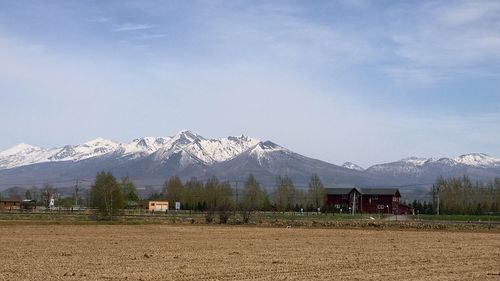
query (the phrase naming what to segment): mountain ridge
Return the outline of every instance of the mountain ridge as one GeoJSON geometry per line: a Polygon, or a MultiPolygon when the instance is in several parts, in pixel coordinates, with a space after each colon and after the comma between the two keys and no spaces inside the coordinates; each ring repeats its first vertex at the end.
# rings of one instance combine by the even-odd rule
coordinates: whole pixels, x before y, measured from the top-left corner
{"type": "Polygon", "coordinates": [[[118,143],[102,138],[97,138],[82,144],[46,149],[26,144],[20,144],[0,152],[0,189],[11,187],[16,183],[25,183],[39,181],[50,183],[79,178],[92,179],[98,171],[107,170],[119,177],[129,175],[133,180],[145,185],[161,185],[169,176],[178,175],[184,180],[196,177],[202,180],[215,176],[221,179],[242,182],[247,175],[253,173],[263,185],[269,186],[274,185],[277,176],[288,175],[299,185],[306,186],[311,174],[316,173],[327,186],[392,186],[418,184],[418,186],[434,182],[438,176],[460,176],[467,174],[474,180],[488,181],[500,176],[500,159],[481,153],[464,154],[454,158],[425,158],[411,157],[392,162],[373,165],[365,169],[350,162],[338,165],[301,155],[271,141],[263,141],[242,135],[236,137],[214,138],[205,138],[190,131],[184,130],[172,136],[164,137],[147,137],[137,138],[127,143],[118,143]]]}

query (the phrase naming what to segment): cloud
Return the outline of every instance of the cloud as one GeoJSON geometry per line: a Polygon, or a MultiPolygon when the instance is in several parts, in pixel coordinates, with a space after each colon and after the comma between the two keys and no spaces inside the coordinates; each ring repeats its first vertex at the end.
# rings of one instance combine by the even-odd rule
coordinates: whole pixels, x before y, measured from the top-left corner
{"type": "Polygon", "coordinates": [[[140,24],[126,23],[121,25],[120,25],[113,29],[112,31],[115,32],[134,31],[139,30],[143,30],[150,29],[154,27],[154,25],[148,24],[140,24]]]}
{"type": "MultiPolygon", "coordinates": [[[[24,141],[46,146],[75,143],[98,136],[125,141],[143,135],[167,135],[186,127],[208,137],[246,134],[262,139],[269,139],[305,155],[337,163],[350,160],[366,166],[407,156],[445,156],[473,151],[491,153],[500,149],[493,141],[500,138],[497,128],[500,121],[497,116],[452,116],[449,112],[495,111],[491,106],[498,98],[485,99],[486,108],[473,108],[466,100],[486,92],[479,84],[469,84],[474,91],[445,87],[433,87],[460,77],[486,76],[492,81],[499,77],[499,23],[496,14],[481,10],[467,14],[459,9],[468,5],[459,2],[412,3],[410,8],[403,7],[388,16],[386,12],[400,4],[356,6],[356,13],[348,16],[345,9],[327,11],[325,5],[299,5],[265,1],[266,5],[217,5],[210,0],[207,5],[218,6],[212,10],[201,4],[179,8],[174,5],[169,12],[151,7],[146,16],[140,14],[128,19],[126,11],[98,20],[121,36],[110,36],[108,28],[103,32],[87,20],[96,14],[88,12],[82,19],[83,26],[58,25],[26,35],[13,27],[9,34],[0,34],[0,93],[2,110],[8,118],[0,125],[9,137],[3,143],[24,141]],[[410,93],[403,95],[386,86],[390,80],[410,88],[420,84],[431,89],[418,99],[410,93]],[[432,97],[433,92],[443,92],[442,99],[432,97]],[[189,11],[189,17],[178,15],[178,10],[189,11]],[[454,99],[445,99],[450,92],[454,93],[454,99]],[[425,104],[415,112],[414,106],[425,104]],[[82,34],[86,36],[68,37],[73,34],[82,34]],[[9,42],[1,38],[17,38],[9,42]],[[371,15],[360,15],[358,10],[371,15]]],[[[488,85],[486,90],[496,93],[497,85],[488,85]]],[[[143,2],[134,2],[143,9],[143,2]]]]}
{"type": "Polygon", "coordinates": [[[439,82],[443,76],[453,79],[462,77],[465,72],[469,76],[496,75],[500,70],[500,3],[489,1],[446,1],[434,3],[424,2],[416,7],[399,8],[393,10],[394,24],[389,36],[394,46],[394,54],[398,59],[390,67],[389,72],[386,67],[382,70],[392,78],[401,81],[419,79],[425,82],[439,82]],[[404,71],[409,76],[401,75],[404,71]]]}
{"type": "Polygon", "coordinates": [[[168,36],[167,34],[142,34],[138,36],[134,39],[141,40],[146,40],[159,39],[168,36]]]}
{"type": "Polygon", "coordinates": [[[97,23],[106,23],[112,21],[112,18],[110,17],[100,17],[98,18],[91,19],[88,21],[92,22],[97,23]]]}
{"type": "Polygon", "coordinates": [[[500,2],[496,1],[461,1],[457,2],[451,2],[446,5],[438,6],[438,8],[435,12],[436,18],[443,23],[450,26],[461,26],[467,24],[474,23],[479,21],[495,19],[497,17],[500,10],[500,2]]]}
{"type": "Polygon", "coordinates": [[[429,86],[439,81],[445,80],[448,78],[443,75],[437,75],[437,73],[426,68],[415,68],[402,66],[400,67],[388,67],[383,70],[383,72],[395,81],[400,82],[404,81],[405,84],[410,84],[422,86],[429,86]]]}
{"type": "Polygon", "coordinates": [[[203,14],[197,18],[197,23],[204,28],[200,38],[204,41],[204,48],[211,48],[210,51],[226,57],[233,56],[235,60],[257,60],[274,61],[278,64],[313,67],[338,67],[366,62],[371,59],[376,51],[366,37],[362,36],[363,32],[355,33],[356,28],[343,25],[335,25],[325,21],[321,21],[311,18],[303,17],[304,7],[291,4],[274,4],[266,2],[262,5],[256,4],[244,9],[240,7],[224,8],[217,11],[217,18],[210,18],[203,14]]]}

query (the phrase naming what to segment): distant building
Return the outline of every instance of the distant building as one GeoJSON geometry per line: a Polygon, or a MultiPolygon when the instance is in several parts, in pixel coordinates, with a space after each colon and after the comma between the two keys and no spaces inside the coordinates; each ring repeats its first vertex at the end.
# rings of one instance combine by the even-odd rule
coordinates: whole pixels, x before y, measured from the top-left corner
{"type": "Polygon", "coordinates": [[[148,204],[148,210],[151,212],[164,212],[168,210],[169,208],[169,202],[167,201],[149,201],[148,204]]]}
{"type": "Polygon", "coordinates": [[[401,203],[400,202],[401,195],[398,189],[394,188],[325,188],[327,199],[326,200],[328,208],[338,212],[352,212],[353,207],[356,212],[369,213],[405,214],[411,214],[415,211],[410,207],[401,203]]]}
{"type": "Polygon", "coordinates": [[[22,200],[20,205],[20,209],[22,210],[29,211],[34,211],[32,210],[36,209],[36,200],[25,199],[27,200],[22,200]]]}
{"type": "Polygon", "coordinates": [[[21,207],[21,200],[5,199],[1,199],[0,202],[0,210],[19,210],[21,207]]]}
{"type": "MultiPolygon", "coordinates": [[[[359,198],[361,197],[361,192],[356,188],[326,188],[326,202],[328,209],[332,209],[337,212],[342,212],[344,213],[352,211],[353,202],[359,202],[359,198]]],[[[360,210],[358,204],[354,204],[355,210],[357,212],[360,210]]]]}

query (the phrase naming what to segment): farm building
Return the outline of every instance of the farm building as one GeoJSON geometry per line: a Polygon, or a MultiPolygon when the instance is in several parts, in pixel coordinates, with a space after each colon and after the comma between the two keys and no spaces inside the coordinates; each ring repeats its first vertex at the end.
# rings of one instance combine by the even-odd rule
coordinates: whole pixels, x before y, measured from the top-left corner
{"type": "Polygon", "coordinates": [[[29,211],[34,211],[32,210],[36,209],[36,200],[25,199],[27,200],[22,200],[20,205],[20,209],[22,210],[29,211]]]}
{"type": "Polygon", "coordinates": [[[394,188],[326,188],[326,203],[329,208],[341,212],[351,212],[353,207],[356,212],[369,213],[409,214],[413,213],[413,209],[399,202],[401,195],[398,189],[394,188]]]}
{"type": "Polygon", "coordinates": [[[362,195],[360,203],[363,212],[370,213],[388,213],[395,214],[398,206],[401,195],[398,189],[392,188],[374,189],[376,188],[362,188],[362,195]]]}
{"type": "MultiPolygon", "coordinates": [[[[358,202],[361,195],[361,192],[356,188],[326,188],[326,203],[330,208],[339,212],[349,212],[353,206],[353,202],[358,202]]],[[[356,212],[359,212],[359,208],[358,204],[354,204],[356,212]]]]}
{"type": "Polygon", "coordinates": [[[169,208],[169,202],[167,201],[149,201],[148,204],[148,210],[151,212],[164,212],[168,210],[169,208]]]}
{"type": "Polygon", "coordinates": [[[21,205],[21,201],[19,200],[7,199],[4,199],[0,200],[0,210],[19,210],[21,205]]]}

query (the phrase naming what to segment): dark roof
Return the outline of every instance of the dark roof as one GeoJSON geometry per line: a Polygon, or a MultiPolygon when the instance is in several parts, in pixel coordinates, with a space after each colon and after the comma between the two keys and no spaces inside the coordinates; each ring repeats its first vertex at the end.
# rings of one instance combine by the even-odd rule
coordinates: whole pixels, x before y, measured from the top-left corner
{"type": "Polygon", "coordinates": [[[394,195],[400,197],[401,197],[399,190],[400,189],[394,188],[325,188],[325,191],[327,195],[345,195],[349,194],[354,190],[363,195],[394,195]]]}
{"type": "Polygon", "coordinates": [[[396,188],[363,188],[362,187],[361,192],[363,195],[392,195],[401,196],[399,190],[396,188]]]}
{"type": "Polygon", "coordinates": [[[21,200],[11,199],[10,199],[0,199],[0,202],[19,202],[20,204],[21,200]]]}
{"type": "Polygon", "coordinates": [[[359,192],[359,190],[355,188],[325,188],[325,191],[327,195],[346,195],[350,193],[354,190],[357,190],[355,191],[359,192]]]}

